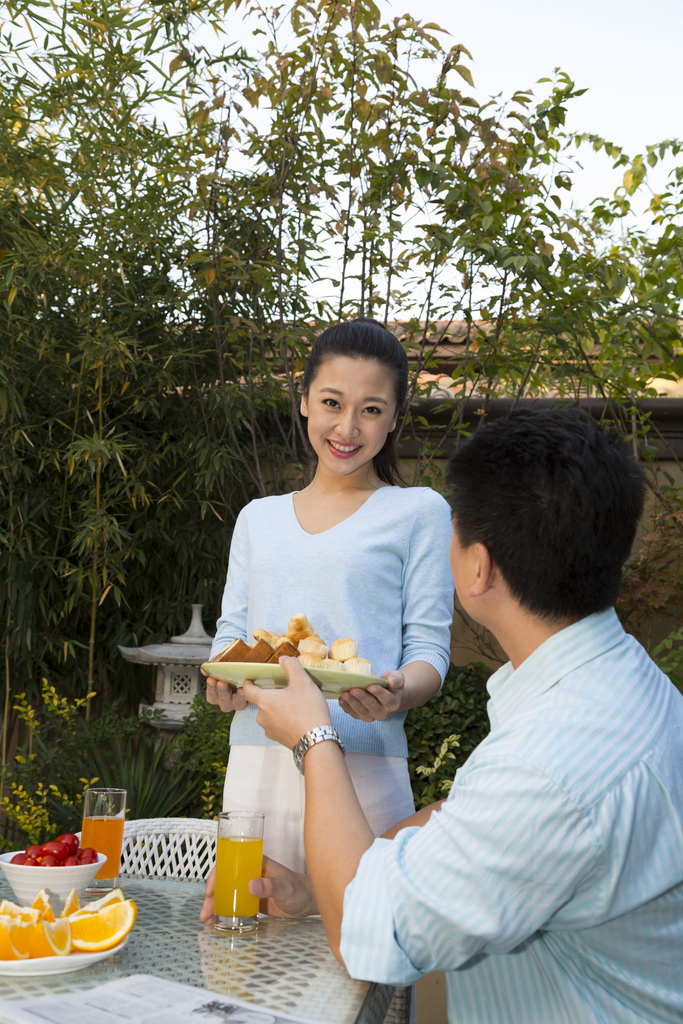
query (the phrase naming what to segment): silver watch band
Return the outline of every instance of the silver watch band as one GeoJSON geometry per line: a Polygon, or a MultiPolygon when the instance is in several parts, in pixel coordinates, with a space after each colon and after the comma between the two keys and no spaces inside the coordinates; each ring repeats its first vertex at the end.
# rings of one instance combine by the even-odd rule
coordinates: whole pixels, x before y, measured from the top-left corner
{"type": "Polygon", "coordinates": [[[293,749],[294,760],[300,772],[304,775],[303,759],[308,750],[314,745],[318,743],[330,740],[336,743],[344,756],[346,752],[343,743],[336,729],[330,725],[323,725],[312,729],[302,736],[293,749]]]}

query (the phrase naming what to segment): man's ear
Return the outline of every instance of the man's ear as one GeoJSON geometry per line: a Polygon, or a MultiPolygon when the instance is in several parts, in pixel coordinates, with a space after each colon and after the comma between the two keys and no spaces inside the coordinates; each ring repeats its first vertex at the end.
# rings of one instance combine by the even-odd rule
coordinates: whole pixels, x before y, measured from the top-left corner
{"type": "Polygon", "coordinates": [[[490,590],[494,584],[497,574],[495,565],[488,549],[483,543],[478,542],[473,545],[471,556],[474,561],[474,572],[475,578],[468,592],[470,597],[480,597],[490,590]]]}

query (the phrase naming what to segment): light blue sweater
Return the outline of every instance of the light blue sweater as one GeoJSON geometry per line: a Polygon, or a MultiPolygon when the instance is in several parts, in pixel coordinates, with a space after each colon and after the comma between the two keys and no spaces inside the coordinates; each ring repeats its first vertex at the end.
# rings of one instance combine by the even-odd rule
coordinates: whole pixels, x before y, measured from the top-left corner
{"type": "MultiPolygon", "coordinates": [[[[308,535],[297,522],[292,493],[255,500],[242,510],[235,524],[221,614],[211,652],[215,654],[231,639],[251,640],[256,627],[283,634],[292,614],[305,613],[326,644],[346,636],[357,640],[359,656],[369,659],[376,675],[421,659],[435,667],[443,678],[448,668],[454,587],[448,557],[452,525],[448,503],[431,488],[383,487],[373,493],[355,514],[322,534],[308,535]]],[[[406,757],[407,746],[403,725],[406,713],[396,713],[383,722],[363,723],[344,713],[336,701],[329,701],[332,720],[348,751],[406,757]]],[[[233,745],[271,744],[256,721],[257,708],[251,707],[235,714],[230,738],[233,745]]]]}

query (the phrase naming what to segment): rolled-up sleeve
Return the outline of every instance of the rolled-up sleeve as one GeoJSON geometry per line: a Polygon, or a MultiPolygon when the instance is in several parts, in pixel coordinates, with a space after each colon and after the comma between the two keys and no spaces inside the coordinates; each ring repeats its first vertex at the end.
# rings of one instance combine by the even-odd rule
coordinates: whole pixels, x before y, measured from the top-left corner
{"type": "Polygon", "coordinates": [[[427,662],[437,669],[443,682],[450,660],[450,627],[452,622],[454,605],[454,584],[449,562],[449,551],[452,533],[452,521],[449,506],[443,497],[429,488],[425,488],[411,530],[408,553],[403,573],[403,652],[401,667],[418,660],[427,662]]]}
{"type": "MultiPolygon", "coordinates": [[[[394,841],[376,840],[362,858],[356,875],[345,892],[341,953],[351,977],[405,986],[431,971],[454,971],[479,953],[508,953],[532,935],[596,875],[596,843],[586,819],[557,786],[536,769],[507,759],[481,765],[458,776],[448,801],[422,829],[403,829],[394,841]]],[[[594,924],[595,898],[574,904],[585,928],[594,924]]]]}

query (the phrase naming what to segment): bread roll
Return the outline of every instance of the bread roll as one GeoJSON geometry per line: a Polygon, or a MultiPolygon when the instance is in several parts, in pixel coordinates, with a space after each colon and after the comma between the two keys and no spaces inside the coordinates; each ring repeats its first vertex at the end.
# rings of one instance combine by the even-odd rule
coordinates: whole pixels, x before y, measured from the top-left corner
{"type": "Polygon", "coordinates": [[[344,638],[334,642],[331,646],[328,653],[328,657],[335,660],[343,662],[357,657],[357,643],[352,639],[348,638],[344,638]]]}
{"type": "Polygon", "coordinates": [[[256,641],[265,640],[274,649],[279,636],[279,634],[263,629],[257,629],[253,632],[253,636],[256,641]]]}
{"type": "Polygon", "coordinates": [[[299,614],[291,617],[286,634],[290,641],[296,644],[301,640],[311,636],[315,637],[319,636],[316,631],[304,614],[299,614]]]}

